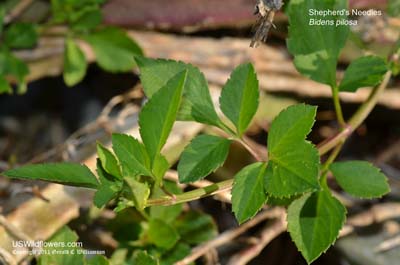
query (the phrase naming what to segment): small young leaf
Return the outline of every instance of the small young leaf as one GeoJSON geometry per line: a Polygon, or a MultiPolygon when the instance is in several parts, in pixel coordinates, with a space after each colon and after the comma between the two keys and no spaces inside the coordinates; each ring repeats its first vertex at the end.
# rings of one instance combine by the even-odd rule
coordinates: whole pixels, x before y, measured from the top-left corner
{"type": "Polygon", "coordinates": [[[301,104],[292,106],[281,112],[272,123],[268,137],[269,161],[265,176],[265,188],[268,193],[278,198],[291,196],[318,189],[319,185],[318,179],[319,169],[319,154],[315,147],[309,142],[305,141],[305,137],[310,131],[315,121],[316,107],[301,104]]]}
{"type": "Polygon", "coordinates": [[[239,138],[245,132],[257,110],[259,102],[259,97],[258,82],[254,68],[251,64],[244,64],[237,67],[232,73],[229,80],[228,80],[223,89],[220,98],[220,104],[222,112],[229,118],[236,127],[239,138]]]}
{"type": "Polygon", "coordinates": [[[236,218],[240,224],[246,221],[254,216],[262,207],[266,201],[267,197],[264,191],[264,176],[266,167],[266,163],[254,163],[244,168],[238,173],[234,176],[234,182],[232,192],[232,209],[235,214],[236,218]]]}
{"type": "Polygon", "coordinates": [[[205,177],[223,165],[227,157],[231,141],[227,139],[215,136],[207,135],[201,135],[195,137],[189,145],[185,147],[179,162],[178,167],[179,181],[182,183],[187,183],[196,181],[205,177]]]}
{"type": "Polygon", "coordinates": [[[179,236],[178,232],[169,224],[159,219],[150,219],[149,223],[148,234],[148,238],[150,243],[152,243],[158,247],[168,250],[172,248],[178,241],[180,237],[179,236]]]}
{"type": "Polygon", "coordinates": [[[147,183],[142,183],[138,181],[131,178],[125,178],[126,183],[128,184],[130,189],[129,192],[129,199],[133,200],[135,207],[139,210],[143,210],[146,206],[147,201],[150,195],[150,188],[149,188],[147,183]]]}
{"type": "Polygon", "coordinates": [[[215,223],[210,215],[205,214],[195,211],[189,211],[175,221],[173,226],[174,226],[180,235],[182,240],[189,244],[199,244],[213,238],[217,235],[217,228],[215,223]]]}
{"type": "Polygon", "coordinates": [[[159,265],[159,262],[153,257],[146,252],[144,251],[138,251],[134,253],[131,264],[144,265],[159,265]]]}
{"type": "Polygon", "coordinates": [[[180,111],[178,114],[178,119],[183,120],[194,120],[198,122],[216,126],[220,125],[221,122],[215,110],[209,91],[207,82],[203,74],[199,70],[199,69],[189,64],[170,60],[154,59],[137,56],[135,59],[140,69],[140,77],[146,96],[151,98],[155,92],[156,92],[167,83],[167,81],[180,72],[186,70],[189,72],[183,93],[183,99],[181,105],[180,111]]]}
{"type": "Polygon", "coordinates": [[[329,192],[326,187],[320,191],[304,195],[295,201],[289,206],[287,219],[288,223],[288,230],[292,239],[306,260],[309,264],[316,259],[334,243],[345,221],[346,215],[346,208],[335,198],[329,192]]]}
{"type": "Polygon", "coordinates": [[[11,48],[19,49],[28,48],[32,48],[35,44],[36,46],[38,36],[35,28],[33,24],[25,23],[14,23],[16,24],[11,24],[11,26],[5,31],[4,36],[4,41],[7,46],[11,48]]]}
{"type": "Polygon", "coordinates": [[[356,59],[352,62],[346,70],[344,77],[339,87],[339,91],[354,92],[359,88],[364,87],[372,87],[378,85],[382,80],[384,75],[388,70],[387,66],[385,62],[382,58],[375,56],[367,56],[356,59]]]}
{"type": "Polygon", "coordinates": [[[100,66],[107,71],[111,72],[115,72],[128,71],[132,69],[135,64],[133,59],[134,55],[141,55],[142,52],[139,46],[121,30],[116,28],[106,28],[91,34],[85,37],[85,39],[92,47],[96,56],[96,60],[100,66]]]}
{"type": "Polygon", "coordinates": [[[142,109],[139,116],[140,134],[150,158],[151,164],[153,164],[154,160],[159,153],[166,142],[176,118],[181,100],[182,92],[187,76],[187,71],[183,71],[175,76],[162,88],[156,93],[153,96],[142,109]]]}
{"type": "Polygon", "coordinates": [[[400,16],[400,0],[388,0],[388,4],[387,9],[388,14],[393,17],[397,17],[400,16]]]}
{"type": "Polygon", "coordinates": [[[166,172],[170,167],[170,165],[166,158],[162,154],[158,154],[155,158],[152,170],[154,178],[155,176],[156,185],[160,185],[162,182],[162,180],[166,172]]]}
{"type": "Polygon", "coordinates": [[[122,180],[118,179],[111,175],[106,172],[102,165],[102,163],[99,158],[97,161],[97,172],[99,179],[100,184],[94,196],[94,205],[98,208],[100,208],[107,204],[109,201],[116,197],[116,196],[121,190],[123,185],[122,180]]]}
{"type": "Polygon", "coordinates": [[[85,187],[90,188],[97,189],[99,184],[96,178],[90,170],[86,166],[78,164],[68,163],[60,163],[54,164],[48,163],[50,164],[38,164],[23,166],[18,168],[12,169],[2,173],[2,175],[12,178],[25,179],[32,179],[48,181],[72,186],[85,187]]]}
{"type": "Polygon", "coordinates": [[[380,197],[386,194],[390,191],[386,176],[380,172],[380,170],[369,163],[365,161],[348,161],[346,162],[337,162],[332,164],[330,168],[338,183],[346,192],[354,196],[362,198],[375,198],[380,197]]]}
{"type": "Polygon", "coordinates": [[[87,64],[86,59],[84,54],[77,44],[75,43],[73,39],[67,38],[65,45],[64,58],[64,70],[63,74],[64,82],[69,86],[73,86],[80,82],[84,77],[86,73],[87,68],[87,64]]]}
{"type": "Polygon", "coordinates": [[[299,72],[315,81],[329,85],[332,87],[336,86],[336,66],[340,51],[344,46],[348,37],[349,29],[349,25],[335,25],[340,21],[347,20],[347,16],[339,13],[335,16],[330,15],[324,16],[312,14],[311,10],[343,10],[347,9],[347,0],[332,0],[328,1],[312,0],[291,0],[288,7],[289,27],[289,38],[287,41],[288,48],[291,54],[295,56],[294,63],[299,72]],[[310,25],[311,22],[320,20],[332,21],[334,25],[310,25]]]}
{"type": "Polygon", "coordinates": [[[99,143],[97,145],[97,153],[100,160],[105,171],[109,174],[119,179],[122,179],[121,171],[118,162],[113,153],[112,154],[109,150],[99,143]]]}
{"type": "Polygon", "coordinates": [[[112,136],[112,141],[113,149],[120,163],[122,170],[122,175],[125,177],[135,177],[139,175],[150,176],[152,175],[150,168],[150,161],[146,150],[143,144],[142,144],[136,139],[131,136],[123,134],[118,134],[114,133],[112,136]]]}
{"type": "Polygon", "coordinates": [[[0,94],[6,93],[11,94],[12,92],[12,88],[4,77],[0,75],[0,94]]]}

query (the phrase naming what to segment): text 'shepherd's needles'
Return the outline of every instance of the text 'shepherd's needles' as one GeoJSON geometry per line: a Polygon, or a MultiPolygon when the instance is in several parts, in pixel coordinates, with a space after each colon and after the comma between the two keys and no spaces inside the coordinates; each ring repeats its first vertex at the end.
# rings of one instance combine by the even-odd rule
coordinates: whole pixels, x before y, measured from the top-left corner
{"type": "Polygon", "coordinates": [[[256,22],[253,28],[253,35],[250,47],[257,47],[262,42],[266,42],[268,35],[269,29],[270,31],[271,26],[274,26],[273,21],[275,14],[275,12],[280,10],[283,5],[283,0],[258,0],[258,1],[255,7],[255,13],[258,17],[256,22]]]}

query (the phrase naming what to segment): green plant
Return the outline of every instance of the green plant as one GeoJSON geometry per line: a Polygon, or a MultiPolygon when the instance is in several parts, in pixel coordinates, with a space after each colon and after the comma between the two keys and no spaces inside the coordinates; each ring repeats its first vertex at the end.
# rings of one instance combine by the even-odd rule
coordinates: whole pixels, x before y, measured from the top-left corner
{"type": "MultiPolygon", "coordinates": [[[[149,100],[140,112],[139,119],[141,142],[129,135],[112,134],[112,151],[98,143],[97,179],[84,165],[61,164],[30,165],[4,172],[6,176],[15,178],[39,179],[95,189],[94,205],[102,207],[112,200],[117,201],[116,212],[125,212],[134,207],[143,221],[141,230],[134,242],[134,246],[147,252],[137,252],[129,258],[145,264],[157,264],[157,257],[164,264],[170,264],[189,250],[189,242],[179,232],[184,231],[192,237],[196,233],[190,230],[189,220],[196,223],[205,218],[191,214],[179,217],[182,203],[198,199],[232,187],[232,209],[239,223],[247,222],[266,204],[270,205],[283,204],[287,207],[288,230],[295,244],[308,263],[312,262],[334,243],[346,219],[346,209],[332,193],[327,181],[328,174],[332,173],[340,187],[349,194],[359,198],[378,198],[390,192],[386,177],[370,163],[361,161],[334,162],[348,136],[362,123],[372,110],[392,75],[391,64],[376,56],[366,56],[353,61],[347,69],[340,83],[336,77],[336,72],[338,57],[347,40],[349,26],[309,26],[308,8],[337,10],[347,8],[347,0],[322,1],[304,0],[292,0],[287,10],[290,22],[288,47],[294,58],[294,62],[299,72],[316,81],[330,86],[340,130],[336,136],[316,146],[306,139],[312,129],[317,111],[317,107],[304,104],[294,105],[282,111],[272,122],[267,139],[268,157],[263,157],[247,143],[244,134],[258,108],[259,93],[257,77],[252,64],[244,64],[237,67],[223,88],[219,101],[220,108],[226,119],[218,117],[210,96],[206,80],[202,73],[194,66],[170,60],[157,60],[136,56],[144,91],[149,100]],[[226,160],[231,143],[235,141],[244,146],[258,162],[245,167],[231,179],[203,188],[181,193],[174,184],[162,178],[171,166],[161,152],[175,120],[194,121],[216,127],[227,136],[203,135],[196,136],[183,152],[177,168],[180,182],[187,183],[202,179],[220,167],[226,160]],[[374,86],[367,101],[347,120],[343,117],[339,95],[341,91],[352,92],[364,86],[374,86]],[[325,162],[321,164],[321,157],[331,151],[325,162]],[[170,250],[175,258],[164,258],[170,250]]],[[[191,244],[196,244],[205,240],[213,235],[212,221],[208,220],[209,232],[191,244]]],[[[331,16],[318,19],[343,20],[346,16],[331,16]]]]}
{"type": "Polygon", "coordinates": [[[70,0],[66,1],[60,0],[52,0],[51,3],[52,10],[51,17],[46,23],[37,25],[32,23],[22,23],[18,22],[7,25],[3,25],[3,21],[5,14],[5,9],[0,6],[0,93],[12,93],[12,88],[8,81],[14,82],[18,83],[18,93],[24,93],[26,90],[26,83],[25,79],[29,72],[28,65],[20,59],[13,55],[12,51],[22,49],[32,49],[37,45],[38,37],[42,35],[51,34],[55,33],[50,31],[55,26],[66,25],[66,29],[56,33],[64,38],[65,43],[64,48],[64,70],[63,75],[65,83],[69,86],[73,86],[82,81],[86,73],[87,67],[87,61],[84,53],[79,46],[79,41],[84,41],[88,43],[95,53],[97,62],[102,69],[111,72],[125,72],[131,70],[135,64],[132,58],[135,55],[143,55],[142,50],[123,30],[113,27],[106,27],[102,25],[102,15],[100,7],[106,0],[70,0]]]}

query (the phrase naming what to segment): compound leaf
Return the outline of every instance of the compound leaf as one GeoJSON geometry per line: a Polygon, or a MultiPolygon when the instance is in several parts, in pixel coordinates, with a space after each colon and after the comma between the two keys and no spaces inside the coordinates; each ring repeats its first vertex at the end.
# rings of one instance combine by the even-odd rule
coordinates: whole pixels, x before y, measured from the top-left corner
{"type": "Polygon", "coordinates": [[[346,215],[346,208],[335,198],[330,193],[326,186],[323,190],[309,194],[306,194],[296,200],[289,206],[287,219],[288,223],[288,230],[292,239],[306,260],[309,264],[316,259],[334,243],[345,221],[346,215]]]}
{"type": "Polygon", "coordinates": [[[220,98],[220,104],[222,112],[229,118],[236,127],[237,133],[239,137],[245,132],[257,110],[259,102],[258,80],[253,66],[249,63],[238,66],[232,73],[229,80],[228,80],[223,89],[220,98]]]}
{"type": "Polygon", "coordinates": [[[352,62],[346,70],[344,77],[340,84],[339,89],[341,91],[351,92],[355,92],[358,88],[365,87],[370,87],[378,85],[382,80],[385,73],[387,72],[388,68],[385,62],[385,60],[377,56],[367,56],[356,59],[352,62]]]}
{"type": "Polygon", "coordinates": [[[12,169],[2,173],[4,175],[11,178],[26,179],[31,179],[48,181],[72,186],[85,187],[90,188],[97,189],[99,184],[96,178],[90,170],[84,165],[77,164],[73,163],[58,163],[54,164],[50,163],[48,164],[36,164],[24,166],[18,168],[12,169]]]}
{"type": "Polygon", "coordinates": [[[267,196],[264,190],[264,177],[266,166],[266,164],[259,162],[250,165],[244,168],[238,173],[234,176],[234,182],[232,192],[232,209],[235,214],[236,218],[240,224],[246,221],[254,216],[262,207],[267,200],[267,196]]]}
{"type": "Polygon", "coordinates": [[[190,144],[186,146],[179,161],[178,166],[179,181],[182,183],[187,183],[196,181],[205,177],[220,167],[225,161],[228,154],[231,141],[227,139],[215,136],[207,135],[201,135],[194,138],[190,144]]]}
{"type": "Polygon", "coordinates": [[[337,62],[341,49],[345,46],[349,31],[349,26],[335,24],[348,19],[345,14],[339,14],[335,16],[329,15],[325,16],[312,14],[312,10],[347,10],[347,0],[331,0],[327,1],[313,0],[291,0],[288,7],[289,27],[289,38],[287,41],[288,48],[291,54],[295,57],[294,64],[299,72],[315,81],[329,85],[332,87],[336,86],[336,70],[337,62]],[[313,21],[321,20],[326,21],[332,21],[334,25],[309,25],[313,21]]]}
{"type": "Polygon", "coordinates": [[[377,168],[371,164],[365,161],[348,161],[344,162],[337,162],[332,164],[330,168],[338,183],[346,192],[354,196],[362,198],[375,198],[380,197],[386,194],[390,191],[386,176],[377,168]]]}

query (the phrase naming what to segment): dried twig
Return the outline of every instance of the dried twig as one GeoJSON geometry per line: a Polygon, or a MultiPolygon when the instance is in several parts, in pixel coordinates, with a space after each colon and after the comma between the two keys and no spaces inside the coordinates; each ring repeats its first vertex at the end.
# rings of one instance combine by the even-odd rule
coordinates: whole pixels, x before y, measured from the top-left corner
{"type": "Polygon", "coordinates": [[[4,23],[7,24],[11,22],[15,19],[19,17],[32,3],[35,0],[22,0],[5,16],[4,21],[4,23]]]}
{"type": "Polygon", "coordinates": [[[395,248],[400,247],[400,235],[399,235],[395,237],[387,240],[381,243],[375,248],[375,252],[383,252],[388,251],[395,248]]]}
{"type": "Polygon", "coordinates": [[[281,217],[284,213],[284,209],[280,208],[274,208],[272,209],[266,210],[262,212],[252,219],[246,223],[234,229],[226,231],[222,233],[217,237],[194,248],[192,250],[191,254],[186,257],[180,261],[175,264],[177,265],[185,265],[190,264],[197,259],[202,256],[210,250],[214,249],[231,241],[235,238],[239,236],[258,224],[268,219],[281,217]]]}
{"type": "Polygon", "coordinates": [[[264,229],[262,230],[258,239],[251,246],[247,248],[235,255],[230,258],[228,265],[244,265],[259,255],[264,248],[274,239],[286,230],[287,226],[285,219],[287,215],[283,214],[280,218],[276,220],[270,225],[266,225],[264,229]]]}

